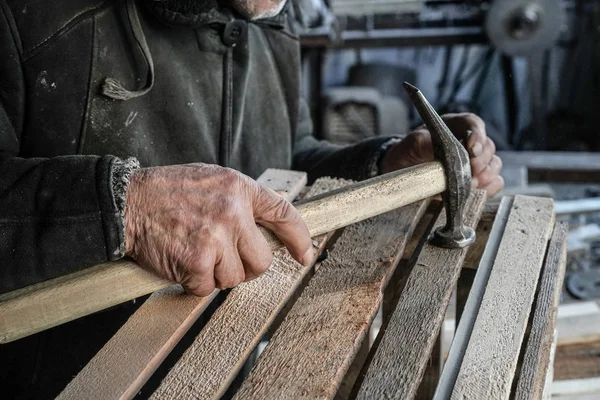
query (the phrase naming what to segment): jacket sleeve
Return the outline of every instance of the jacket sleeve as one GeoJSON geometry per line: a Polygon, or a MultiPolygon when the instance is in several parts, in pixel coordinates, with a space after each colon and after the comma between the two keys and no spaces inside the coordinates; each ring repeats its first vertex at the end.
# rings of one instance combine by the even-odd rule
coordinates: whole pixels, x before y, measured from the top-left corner
{"type": "Polygon", "coordinates": [[[109,260],[115,260],[124,256],[123,221],[112,190],[113,173],[116,163],[123,163],[114,156],[66,156],[47,159],[28,159],[16,157],[18,153],[18,138],[4,107],[0,103],[0,260],[0,293],[6,292],[88,267],[109,260]]]}
{"type": "Polygon", "coordinates": [[[83,269],[98,263],[123,257],[124,248],[122,208],[124,200],[123,173],[126,162],[111,156],[66,156],[47,159],[35,158],[20,158],[21,134],[25,118],[25,91],[18,37],[12,29],[4,9],[5,4],[0,0],[0,111],[0,293],[6,292],[83,269]],[[120,196],[115,196],[114,191],[119,191],[120,196]]]}
{"type": "Polygon", "coordinates": [[[357,180],[362,180],[372,176],[371,169],[381,155],[381,151],[392,138],[388,137],[379,137],[363,141],[357,144],[345,146],[336,145],[324,140],[317,140],[313,135],[313,125],[305,102],[301,101],[295,142],[293,154],[293,169],[304,171],[308,173],[309,183],[320,177],[329,176],[357,180]]]}

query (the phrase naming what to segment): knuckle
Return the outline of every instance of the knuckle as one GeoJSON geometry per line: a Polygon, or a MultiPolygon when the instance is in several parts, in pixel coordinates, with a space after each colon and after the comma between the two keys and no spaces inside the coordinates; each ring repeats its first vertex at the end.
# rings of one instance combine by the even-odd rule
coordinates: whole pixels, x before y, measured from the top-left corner
{"type": "Polygon", "coordinates": [[[272,222],[286,223],[291,221],[296,218],[296,211],[294,207],[287,201],[280,197],[276,197],[268,209],[266,214],[272,222]]]}
{"type": "Polygon", "coordinates": [[[494,164],[496,169],[498,172],[502,170],[503,166],[503,162],[501,158],[495,155],[492,160],[494,164]]]}
{"type": "Polygon", "coordinates": [[[485,127],[485,123],[483,119],[477,115],[473,113],[465,113],[463,117],[468,124],[477,126],[481,127],[485,127]]]}
{"type": "Polygon", "coordinates": [[[486,146],[488,146],[492,154],[495,154],[496,150],[496,146],[494,142],[491,138],[487,137],[486,140],[486,146]]]}
{"type": "Polygon", "coordinates": [[[257,263],[257,266],[252,270],[258,274],[262,274],[267,271],[270,267],[273,261],[273,257],[272,253],[269,252],[261,261],[257,263]]]}
{"type": "Polygon", "coordinates": [[[190,282],[183,284],[184,289],[188,292],[196,296],[203,297],[209,296],[216,288],[214,284],[208,281],[199,281],[195,280],[190,282]]]}

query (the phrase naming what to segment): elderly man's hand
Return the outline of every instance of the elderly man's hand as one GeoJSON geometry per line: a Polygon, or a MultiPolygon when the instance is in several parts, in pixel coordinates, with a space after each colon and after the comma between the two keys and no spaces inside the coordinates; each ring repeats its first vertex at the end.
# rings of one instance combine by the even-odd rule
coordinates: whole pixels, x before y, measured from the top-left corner
{"type": "Polygon", "coordinates": [[[304,264],[311,264],[313,257],[312,242],[308,229],[298,213],[292,205],[273,191],[257,183],[248,177],[231,169],[204,164],[147,168],[135,172],[128,187],[125,214],[126,254],[132,257],[143,267],[167,279],[182,284],[187,291],[198,296],[207,296],[216,288],[225,289],[255,278],[267,270],[272,261],[272,252],[256,225],[258,223],[273,231],[282,241],[295,259],[304,264]]]}
{"type": "MultiPolygon", "coordinates": [[[[447,114],[442,117],[450,129],[459,140],[464,140],[470,130],[471,134],[466,145],[470,156],[473,187],[487,191],[490,198],[504,188],[504,182],[500,174],[502,167],[502,160],[495,154],[496,149],[492,140],[486,135],[485,124],[481,118],[473,114],[464,113],[462,114],[447,114]]],[[[384,173],[420,164],[434,159],[430,133],[424,125],[413,132],[402,141],[392,146],[384,156],[381,166],[384,173]]]]}

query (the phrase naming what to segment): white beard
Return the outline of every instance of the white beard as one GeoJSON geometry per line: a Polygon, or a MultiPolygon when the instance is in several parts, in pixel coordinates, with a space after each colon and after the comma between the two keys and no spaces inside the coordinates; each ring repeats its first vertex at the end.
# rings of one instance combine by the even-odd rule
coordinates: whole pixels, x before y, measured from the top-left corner
{"type": "Polygon", "coordinates": [[[231,2],[236,9],[243,15],[251,20],[256,20],[274,17],[280,13],[284,7],[287,0],[271,0],[271,6],[265,9],[258,12],[251,9],[248,5],[248,3],[254,0],[232,0],[231,2]]]}

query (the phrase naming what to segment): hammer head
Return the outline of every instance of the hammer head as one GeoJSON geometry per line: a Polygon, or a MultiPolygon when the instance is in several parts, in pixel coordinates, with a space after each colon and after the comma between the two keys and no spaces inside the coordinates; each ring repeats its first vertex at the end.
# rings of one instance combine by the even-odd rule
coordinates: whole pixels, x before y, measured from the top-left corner
{"type": "Polygon", "coordinates": [[[403,83],[412,101],[428,129],[431,135],[435,159],[441,162],[444,167],[447,189],[442,195],[447,220],[445,226],[436,230],[431,240],[432,243],[441,247],[454,248],[461,248],[471,245],[475,239],[475,231],[463,224],[463,213],[466,202],[470,194],[472,181],[469,156],[465,148],[452,133],[445,123],[419,89],[407,83],[403,83]]]}

